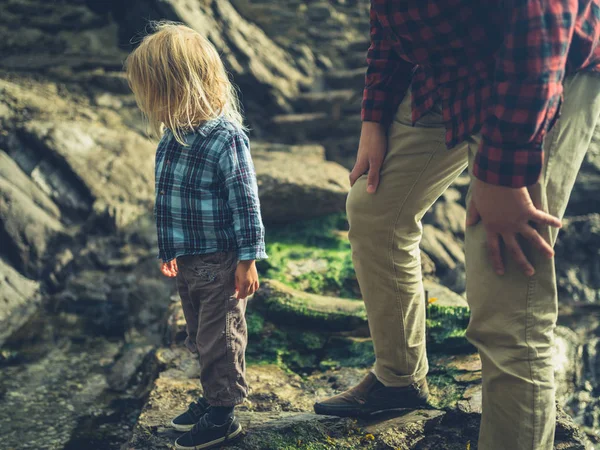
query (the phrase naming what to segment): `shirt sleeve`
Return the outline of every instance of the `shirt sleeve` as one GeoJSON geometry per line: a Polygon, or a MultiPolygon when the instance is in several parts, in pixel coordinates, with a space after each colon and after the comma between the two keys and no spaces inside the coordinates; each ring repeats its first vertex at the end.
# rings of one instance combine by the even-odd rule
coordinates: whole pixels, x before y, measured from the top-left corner
{"type": "Polygon", "coordinates": [[[396,111],[410,84],[414,65],[400,58],[397,53],[392,47],[392,42],[387,38],[378,18],[372,1],[370,12],[370,32],[371,44],[367,54],[367,60],[368,66],[365,79],[365,85],[363,96],[361,117],[364,122],[375,122],[389,125],[392,121],[396,111]]]}
{"type": "Polygon", "coordinates": [[[226,187],[228,204],[232,213],[238,251],[239,260],[255,260],[267,258],[264,239],[265,232],[261,217],[257,185],[255,171],[251,157],[248,139],[241,133],[234,133],[230,138],[219,160],[219,167],[226,187]]]}
{"type": "Polygon", "coordinates": [[[536,184],[543,164],[543,140],[558,114],[562,93],[562,82],[564,77],[569,46],[573,34],[576,15],[577,2],[565,1],[532,0],[520,1],[515,0],[507,2],[506,10],[509,18],[503,44],[496,56],[496,64],[489,113],[482,127],[482,141],[474,161],[473,174],[486,183],[516,188],[536,184]]]}

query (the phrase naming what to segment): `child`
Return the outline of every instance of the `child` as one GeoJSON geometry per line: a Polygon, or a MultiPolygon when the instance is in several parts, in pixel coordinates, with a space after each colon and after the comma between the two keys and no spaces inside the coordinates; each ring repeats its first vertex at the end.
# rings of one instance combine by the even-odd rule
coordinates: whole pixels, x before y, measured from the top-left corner
{"type": "Polygon", "coordinates": [[[199,356],[204,397],[191,404],[186,412],[172,420],[174,429],[187,432],[176,440],[176,449],[206,449],[216,447],[240,434],[241,427],[234,415],[234,409],[247,395],[245,372],[245,354],[247,331],[245,318],[246,298],[258,289],[259,284],[255,261],[266,257],[255,174],[234,88],[214,47],[203,37],[188,27],[172,23],[159,23],[154,33],[146,37],[126,61],[126,70],[129,82],[138,104],[157,134],[164,130],[156,154],[156,202],[155,209],[161,270],[164,275],[176,278],[187,326],[186,346],[199,356]]]}

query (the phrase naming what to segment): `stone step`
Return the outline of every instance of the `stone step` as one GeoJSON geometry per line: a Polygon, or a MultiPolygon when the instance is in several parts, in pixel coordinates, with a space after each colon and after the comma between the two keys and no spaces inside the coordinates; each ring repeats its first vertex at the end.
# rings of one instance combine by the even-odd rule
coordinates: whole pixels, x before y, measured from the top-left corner
{"type": "Polygon", "coordinates": [[[367,50],[362,51],[350,53],[344,58],[346,63],[349,68],[354,69],[362,68],[366,71],[367,63],[366,59],[367,55],[367,50]]]}
{"type": "Polygon", "coordinates": [[[286,114],[273,117],[269,131],[275,135],[279,139],[289,143],[297,143],[321,141],[341,136],[352,135],[360,135],[361,121],[359,112],[352,115],[344,116],[340,113],[335,114],[329,113],[318,112],[314,113],[286,114]]]}
{"type": "Polygon", "coordinates": [[[356,68],[358,69],[342,70],[334,70],[326,74],[325,78],[327,85],[333,89],[350,89],[361,92],[364,87],[365,73],[365,68],[356,68]]]}
{"type": "Polygon", "coordinates": [[[360,111],[361,97],[361,92],[353,89],[342,89],[338,90],[330,90],[319,92],[310,92],[301,94],[295,104],[298,111],[302,113],[309,113],[322,112],[327,113],[335,117],[350,113],[357,113],[360,111]]]}
{"type": "Polygon", "coordinates": [[[274,116],[271,121],[270,131],[287,142],[294,142],[298,143],[317,140],[319,136],[325,136],[331,129],[335,122],[328,113],[318,112],[316,113],[310,113],[288,114],[274,116]]]}
{"type": "Polygon", "coordinates": [[[364,39],[360,39],[353,41],[349,42],[347,45],[347,51],[350,52],[366,52],[370,46],[370,39],[366,38],[364,39]]]}

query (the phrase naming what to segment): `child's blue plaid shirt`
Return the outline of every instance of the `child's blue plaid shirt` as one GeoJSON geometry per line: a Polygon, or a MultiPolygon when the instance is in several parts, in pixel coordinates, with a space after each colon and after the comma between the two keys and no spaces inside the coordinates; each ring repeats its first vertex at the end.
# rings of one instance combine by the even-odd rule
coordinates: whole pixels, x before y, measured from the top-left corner
{"type": "Polygon", "coordinates": [[[264,241],[264,229],[261,218],[257,186],[254,168],[250,154],[248,138],[243,131],[222,117],[205,123],[192,133],[185,135],[186,147],[178,143],[168,129],[159,143],[156,155],[155,178],[156,193],[155,214],[158,235],[159,257],[166,263],[179,256],[237,250],[239,260],[251,260],[267,258],[264,241]]]}

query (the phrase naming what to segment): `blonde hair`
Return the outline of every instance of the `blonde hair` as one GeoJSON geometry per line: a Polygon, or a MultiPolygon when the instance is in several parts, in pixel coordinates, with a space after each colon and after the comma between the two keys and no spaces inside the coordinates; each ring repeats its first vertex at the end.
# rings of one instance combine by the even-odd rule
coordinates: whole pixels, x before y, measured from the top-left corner
{"type": "Polygon", "coordinates": [[[157,22],[151,24],[155,31],[144,37],[140,44],[128,57],[125,64],[127,78],[138,105],[148,120],[152,132],[157,136],[163,135],[163,126],[169,129],[177,140],[184,145],[183,134],[192,131],[203,123],[222,115],[233,122],[244,128],[242,115],[237,93],[214,46],[204,37],[189,27],[174,22],[157,22]]]}

